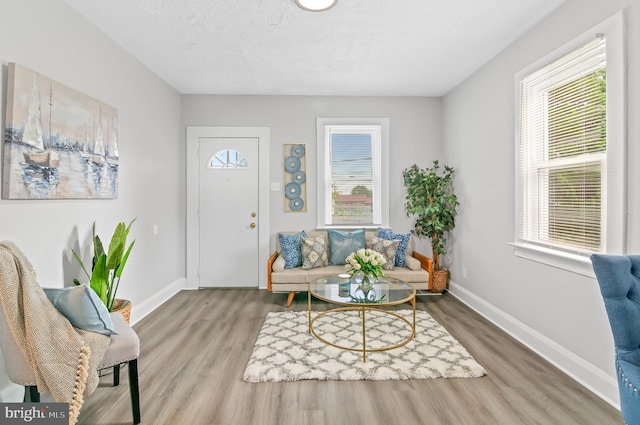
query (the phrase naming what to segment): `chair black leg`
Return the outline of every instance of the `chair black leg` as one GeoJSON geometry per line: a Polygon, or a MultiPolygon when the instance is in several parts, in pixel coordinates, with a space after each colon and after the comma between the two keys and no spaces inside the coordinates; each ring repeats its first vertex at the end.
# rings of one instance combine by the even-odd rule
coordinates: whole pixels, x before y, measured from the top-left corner
{"type": "Polygon", "coordinates": [[[128,362],[128,366],[129,380],[131,401],[132,405],[133,421],[134,424],[139,424],[141,420],[139,393],[138,377],[137,358],[128,362]]]}
{"type": "Polygon", "coordinates": [[[37,386],[25,386],[24,402],[27,403],[36,403],[40,402],[40,395],[38,391],[37,386]]]}
{"type": "Polygon", "coordinates": [[[113,366],[113,384],[114,386],[118,386],[119,385],[120,377],[120,364],[113,366]]]}

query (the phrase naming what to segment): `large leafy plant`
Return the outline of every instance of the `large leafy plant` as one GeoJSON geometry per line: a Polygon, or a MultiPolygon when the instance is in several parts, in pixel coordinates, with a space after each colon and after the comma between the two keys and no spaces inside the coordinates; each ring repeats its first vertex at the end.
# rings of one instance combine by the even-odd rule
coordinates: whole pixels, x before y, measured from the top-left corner
{"type": "MultiPolygon", "coordinates": [[[[72,249],[73,254],[76,259],[89,280],[89,285],[93,289],[103,302],[109,311],[112,310],[122,273],[135,242],[135,240],[130,243],[127,248],[127,237],[135,218],[128,226],[123,222],[118,223],[112,236],[108,248],[105,252],[101,239],[96,233],[96,226],[94,222],[92,230],[93,252],[91,274],[88,271],[77,252],[72,249]]],[[[78,280],[74,278],[74,284],[81,284],[78,280]]]]}
{"type": "Polygon", "coordinates": [[[403,177],[404,185],[407,190],[405,208],[408,217],[415,215],[416,221],[412,232],[419,237],[423,236],[430,237],[433,253],[434,271],[440,270],[440,256],[446,254],[445,245],[446,240],[444,234],[455,227],[456,208],[459,204],[452,188],[452,177],[454,172],[453,168],[445,165],[442,171],[438,160],[434,160],[432,167],[421,169],[415,164],[407,169],[403,170],[403,177]]]}

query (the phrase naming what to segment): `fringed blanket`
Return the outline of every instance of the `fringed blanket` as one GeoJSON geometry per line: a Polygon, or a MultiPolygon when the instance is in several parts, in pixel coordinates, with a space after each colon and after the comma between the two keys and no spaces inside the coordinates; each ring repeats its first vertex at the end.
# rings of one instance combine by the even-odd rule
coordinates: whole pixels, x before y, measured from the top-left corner
{"type": "Polygon", "coordinates": [[[110,342],[110,337],[74,328],[66,318],[53,306],[36,280],[32,265],[13,242],[0,242],[0,299],[9,327],[16,342],[34,373],[39,392],[50,392],[57,402],[68,402],[70,406],[69,424],[75,424],[84,399],[94,391],[98,384],[97,368],[110,342]]]}

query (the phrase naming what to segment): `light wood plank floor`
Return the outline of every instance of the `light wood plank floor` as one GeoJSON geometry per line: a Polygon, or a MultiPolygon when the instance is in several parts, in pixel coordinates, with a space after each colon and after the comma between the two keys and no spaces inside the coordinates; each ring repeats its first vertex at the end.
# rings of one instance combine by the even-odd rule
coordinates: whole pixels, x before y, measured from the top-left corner
{"type": "MultiPolygon", "coordinates": [[[[243,425],[247,424],[282,425],[353,425],[434,424],[459,425],[476,424],[605,425],[623,423],[619,412],[471,310],[451,295],[418,297],[417,308],[427,311],[453,335],[489,373],[483,378],[391,381],[308,381],[281,383],[244,383],[241,378],[267,312],[284,310],[286,295],[247,289],[216,289],[181,292],[134,326],[141,340],[141,354],[139,363],[142,423],[157,425],[243,425]]],[[[99,389],[85,402],[79,424],[131,424],[131,415],[126,368],[123,368],[120,387],[110,387],[112,376],[102,377],[99,389]]],[[[306,294],[297,294],[291,309],[306,310],[306,294]]],[[[324,310],[327,305],[319,301],[314,303],[315,310],[324,310]]],[[[410,308],[408,304],[397,308],[410,308]]]]}

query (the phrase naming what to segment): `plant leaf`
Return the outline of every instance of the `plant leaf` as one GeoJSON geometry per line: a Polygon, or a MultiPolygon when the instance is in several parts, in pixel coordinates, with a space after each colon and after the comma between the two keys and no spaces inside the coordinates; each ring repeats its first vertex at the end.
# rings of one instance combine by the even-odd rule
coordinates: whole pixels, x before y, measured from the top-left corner
{"type": "Polygon", "coordinates": [[[123,221],[117,224],[117,225],[110,242],[106,265],[109,270],[115,270],[119,265],[124,254],[125,247],[127,234],[127,230],[123,221]]]}
{"type": "Polygon", "coordinates": [[[91,277],[85,267],[80,257],[76,252],[76,251],[72,249],[72,252],[76,260],[77,260],[87,277],[88,278],[90,279],[91,277]]]}
{"type": "Polygon", "coordinates": [[[99,256],[93,269],[90,282],[90,286],[96,293],[98,295],[105,305],[107,305],[108,285],[109,275],[109,271],[106,266],[107,257],[103,254],[99,256]]]}
{"type": "Polygon", "coordinates": [[[119,280],[121,276],[123,271],[123,270],[128,258],[131,251],[135,243],[135,239],[129,246],[120,263],[115,273],[115,275],[119,280]]]}

